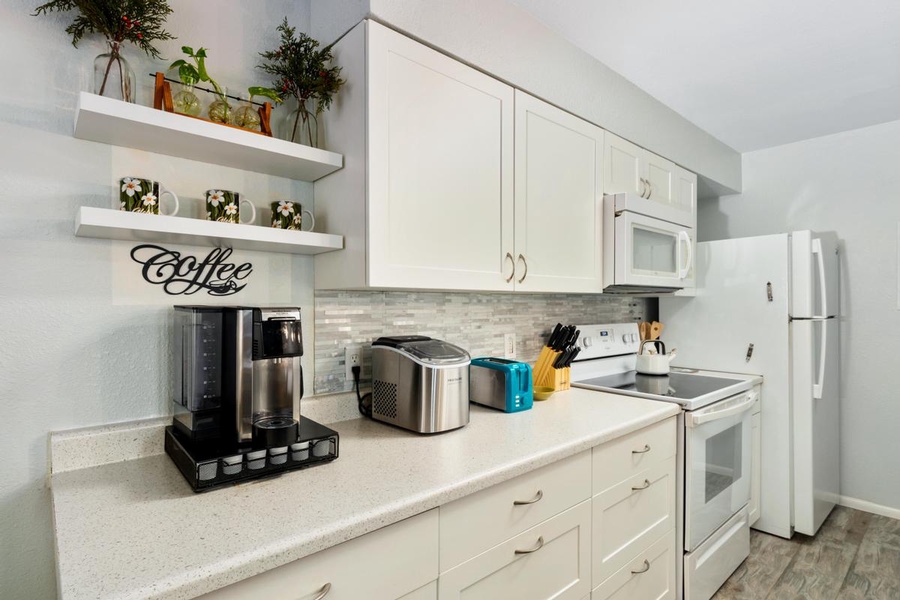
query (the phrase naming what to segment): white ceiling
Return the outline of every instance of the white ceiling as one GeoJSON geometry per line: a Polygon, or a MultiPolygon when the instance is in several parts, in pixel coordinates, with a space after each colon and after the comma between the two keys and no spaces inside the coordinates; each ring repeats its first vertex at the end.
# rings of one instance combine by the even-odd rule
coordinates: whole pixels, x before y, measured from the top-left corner
{"type": "Polygon", "coordinates": [[[745,152],[900,119],[900,0],[510,0],[692,122],[735,149],[745,152]]]}

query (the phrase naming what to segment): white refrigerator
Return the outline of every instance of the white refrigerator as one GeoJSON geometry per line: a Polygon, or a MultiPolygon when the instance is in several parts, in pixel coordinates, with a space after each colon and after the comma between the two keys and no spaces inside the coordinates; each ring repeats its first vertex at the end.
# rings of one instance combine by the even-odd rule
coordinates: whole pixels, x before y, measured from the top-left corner
{"type": "Polygon", "coordinates": [[[839,410],[839,267],[838,240],[835,234],[798,231],[794,233],[697,243],[697,296],[660,298],[660,319],[666,326],[662,337],[668,346],[677,348],[675,366],[762,375],[760,517],[754,528],[789,539],[795,531],[814,536],[840,496],[839,448],[840,441],[839,410]]]}

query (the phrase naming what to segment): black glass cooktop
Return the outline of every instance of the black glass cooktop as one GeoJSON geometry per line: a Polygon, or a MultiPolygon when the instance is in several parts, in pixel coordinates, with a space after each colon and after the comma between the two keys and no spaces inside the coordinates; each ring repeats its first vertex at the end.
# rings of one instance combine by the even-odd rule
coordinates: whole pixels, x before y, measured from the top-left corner
{"type": "Polygon", "coordinates": [[[578,385],[587,387],[608,389],[634,393],[668,397],[683,400],[692,400],[734,385],[743,383],[739,380],[673,372],[667,375],[646,375],[638,374],[635,370],[624,373],[577,381],[578,385]]]}

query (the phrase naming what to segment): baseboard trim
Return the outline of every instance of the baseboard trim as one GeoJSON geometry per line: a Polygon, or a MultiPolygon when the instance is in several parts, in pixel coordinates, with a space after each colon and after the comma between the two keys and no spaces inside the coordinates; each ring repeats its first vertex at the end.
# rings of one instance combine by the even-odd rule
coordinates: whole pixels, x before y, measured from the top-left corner
{"type": "Polygon", "coordinates": [[[840,496],[838,502],[839,505],[887,517],[900,520],[900,508],[894,508],[846,496],[840,496]]]}

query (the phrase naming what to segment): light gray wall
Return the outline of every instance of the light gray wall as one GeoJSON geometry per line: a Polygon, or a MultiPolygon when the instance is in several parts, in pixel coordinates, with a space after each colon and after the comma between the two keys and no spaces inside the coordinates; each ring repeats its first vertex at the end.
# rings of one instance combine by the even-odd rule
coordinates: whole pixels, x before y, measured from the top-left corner
{"type": "Polygon", "coordinates": [[[700,196],[740,191],[741,187],[741,165],[740,154],[697,127],[586,53],[565,40],[528,13],[505,0],[444,0],[440,2],[423,2],[418,0],[321,0],[312,4],[311,23],[313,34],[324,41],[331,41],[368,15],[446,52],[511,84],[574,113],[681,165],[703,177],[700,196]]]}
{"type": "Polygon", "coordinates": [[[700,203],[698,229],[701,239],[724,239],[804,229],[836,231],[843,242],[842,267],[842,412],[842,495],[900,510],[900,403],[897,389],[900,319],[898,289],[898,237],[900,233],[900,169],[900,121],[745,154],[743,158],[744,194],[700,203]]]}
{"type": "MultiPolygon", "coordinates": [[[[30,17],[38,0],[11,0],[0,3],[0,186],[0,407],[4,425],[0,444],[0,599],[48,599],[56,596],[47,460],[48,431],[156,416],[169,413],[168,308],[160,304],[122,304],[114,285],[113,259],[128,249],[121,243],[73,237],[74,219],[78,206],[111,206],[114,178],[140,173],[161,179],[197,209],[202,191],[212,183],[237,186],[260,204],[273,197],[311,200],[312,185],[209,166],[73,139],[72,134],[76,93],[89,87],[93,59],[103,48],[97,40],[86,40],[75,50],[63,30],[71,20],[70,16],[30,17]]],[[[303,30],[308,26],[308,2],[284,1],[220,0],[215,3],[170,0],[175,11],[168,27],[180,39],[160,46],[168,60],[174,60],[183,44],[210,48],[210,67],[221,83],[238,87],[265,82],[265,75],[254,69],[258,51],[276,45],[275,27],[286,13],[303,30]]],[[[274,300],[288,298],[309,307],[309,324],[312,318],[312,258],[290,259],[268,274],[274,300]]],[[[153,64],[132,48],[126,52],[140,78],[168,63],[153,64]]],[[[145,88],[138,101],[147,104],[150,97],[145,88]]],[[[254,262],[270,260],[267,256],[255,255],[254,262]]]]}

